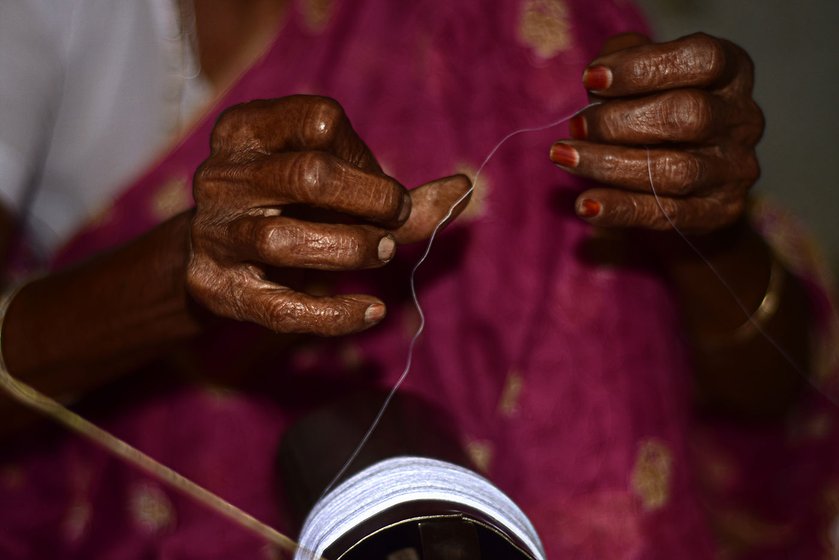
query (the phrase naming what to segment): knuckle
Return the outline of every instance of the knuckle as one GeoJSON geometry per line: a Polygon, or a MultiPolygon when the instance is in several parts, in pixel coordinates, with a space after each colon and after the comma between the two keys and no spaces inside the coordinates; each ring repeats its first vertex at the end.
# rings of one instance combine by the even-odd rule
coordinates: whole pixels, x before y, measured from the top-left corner
{"type": "Polygon", "coordinates": [[[263,225],[258,222],[249,226],[250,230],[246,236],[261,260],[269,260],[274,253],[283,248],[284,242],[287,238],[287,232],[279,229],[275,227],[263,225]]]}
{"type": "Polygon", "coordinates": [[[193,178],[193,196],[196,207],[200,210],[211,208],[220,203],[225,198],[222,193],[226,190],[223,185],[237,182],[242,171],[238,166],[217,162],[213,156],[198,167],[193,178]]]}
{"type": "Polygon", "coordinates": [[[367,264],[368,260],[367,255],[374,251],[368,250],[366,241],[357,235],[347,235],[341,237],[335,244],[335,252],[339,261],[349,268],[362,268],[367,264]]]}
{"type": "Polygon", "coordinates": [[[265,306],[266,315],[264,319],[265,324],[271,325],[276,332],[293,333],[306,333],[323,334],[331,319],[325,311],[324,306],[287,296],[272,298],[269,305],[265,306]]]}
{"type": "Polygon", "coordinates": [[[663,199],[660,196],[658,201],[651,204],[638,205],[638,225],[657,230],[665,230],[670,228],[670,220],[676,217],[675,207],[671,204],[671,199],[667,198],[663,199]],[[662,205],[660,209],[659,204],[662,205]]]}
{"type": "Polygon", "coordinates": [[[190,261],[186,271],[185,284],[187,292],[194,300],[208,308],[213,308],[212,303],[217,299],[218,289],[218,282],[212,280],[216,277],[209,269],[203,258],[194,256],[190,261]]]}
{"type": "Polygon", "coordinates": [[[236,134],[240,129],[242,118],[242,113],[246,110],[244,104],[239,104],[227,108],[220,114],[213,128],[211,135],[211,149],[214,153],[224,150],[236,134]]]}
{"type": "Polygon", "coordinates": [[[633,60],[624,70],[625,74],[624,78],[631,84],[642,84],[648,82],[651,76],[656,77],[664,73],[663,62],[657,58],[645,57],[640,57],[633,60]]]}
{"type": "Polygon", "coordinates": [[[715,127],[713,104],[709,94],[699,90],[688,89],[674,92],[668,95],[665,105],[668,115],[664,120],[665,123],[672,123],[672,133],[678,139],[688,138],[695,140],[705,139],[711,136],[715,127]]]}
{"type": "Polygon", "coordinates": [[[330,270],[363,268],[367,265],[369,252],[366,243],[358,234],[350,233],[335,235],[322,232],[301,232],[299,240],[307,255],[307,260],[312,265],[317,265],[330,270]]]}
{"type": "Polygon", "coordinates": [[[640,204],[635,196],[631,196],[628,203],[620,204],[614,217],[617,225],[631,227],[644,225],[649,221],[647,214],[640,204]]]}
{"type": "Polygon", "coordinates": [[[661,164],[663,169],[660,172],[665,181],[670,187],[672,193],[679,196],[684,196],[693,192],[703,181],[706,175],[705,165],[703,161],[696,157],[679,154],[671,154],[664,157],[661,164]]]}
{"type": "Polygon", "coordinates": [[[293,184],[298,186],[300,192],[297,193],[299,200],[312,203],[314,198],[330,184],[336,172],[337,165],[331,156],[323,152],[304,152],[294,159],[290,171],[293,184]]]}
{"type": "Polygon", "coordinates": [[[310,103],[306,120],[307,126],[305,127],[306,131],[307,140],[311,145],[318,146],[328,145],[335,137],[338,129],[345,118],[345,113],[343,108],[336,100],[326,97],[312,97],[310,103]]]}
{"type": "Polygon", "coordinates": [[[691,64],[695,66],[696,70],[707,76],[710,81],[717,81],[723,77],[726,67],[726,62],[727,54],[725,46],[721,40],[705,33],[700,32],[688,36],[689,56],[691,64]]]}
{"type": "Polygon", "coordinates": [[[759,160],[753,151],[742,159],[742,164],[741,168],[748,187],[750,187],[757,182],[761,174],[761,169],[759,160]]]}
{"type": "Polygon", "coordinates": [[[255,100],[248,102],[234,105],[224,110],[218,118],[211,133],[211,153],[259,149],[260,145],[259,139],[259,128],[263,119],[261,115],[266,108],[270,108],[270,102],[263,100],[255,100]]]}
{"type": "Polygon", "coordinates": [[[210,186],[213,182],[211,166],[210,160],[205,160],[197,168],[193,178],[193,197],[197,207],[203,206],[206,202],[209,194],[210,186]]]}

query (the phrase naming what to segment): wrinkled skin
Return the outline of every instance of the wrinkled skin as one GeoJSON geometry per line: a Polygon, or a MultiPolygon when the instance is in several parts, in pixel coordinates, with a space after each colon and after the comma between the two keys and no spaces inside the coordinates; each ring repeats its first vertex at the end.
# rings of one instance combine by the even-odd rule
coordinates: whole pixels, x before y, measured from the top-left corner
{"type": "MultiPolygon", "coordinates": [[[[187,285],[192,297],[217,315],[256,323],[281,333],[309,333],[332,336],[357,332],[379,322],[385,315],[384,303],[365,294],[314,296],[275,282],[276,271],[303,269],[338,271],[381,267],[393,258],[397,244],[426,239],[451,208],[469,190],[469,179],[460,175],[434,181],[410,191],[383,173],[372,154],[355,132],[337,102],[321,97],[294,96],[271,101],[257,101],[228,109],[218,120],[211,138],[212,154],[194,176],[196,208],[191,228],[191,253],[187,273],[187,285]],[[288,215],[290,205],[333,213],[352,220],[314,221],[288,215]]],[[[455,211],[454,216],[467,204],[465,198],[455,211]]]]}
{"type": "Polygon", "coordinates": [[[590,178],[604,186],[581,192],[576,205],[577,213],[594,225],[608,227],[636,227],[663,230],[672,229],[650,190],[650,174],[664,209],[678,229],[688,233],[707,233],[734,224],[745,212],[748,193],[760,174],[754,147],[764,131],[763,115],[752,98],[753,64],[746,52],[731,42],[699,33],[666,43],[651,43],[645,37],[634,34],[615,36],[606,43],[600,55],[588,65],[582,81],[594,100],[602,102],[581,112],[569,125],[572,140],[561,141],[551,149],[551,159],[574,174],[590,178]]]}
{"type": "MultiPolygon", "coordinates": [[[[410,192],[383,172],[336,102],[324,98],[295,96],[273,101],[259,101],[231,108],[219,120],[212,135],[212,154],[195,175],[196,212],[193,218],[187,284],[192,297],[219,316],[259,323],[275,331],[338,335],[359,331],[381,321],[385,312],[383,302],[367,294],[312,296],[268,279],[270,272],[296,269],[349,270],[384,266],[393,256],[397,243],[425,238],[450,207],[469,187],[463,176],[441,180],[410,192]],[[324,223],[291,217],[285,210],[290,205],[303,205],[355,218],[356,223],[324,223]]],[[[586,109],[569,124],[573,139],[555,144],[550,157],[565,169],[604,185],[579,194],[576,213],[596,226],[668,229],[672,226],[650,191],[650,173],[666,214],[681,231],[704,234],[736,223],[744,212],[749,190],[760,174],[754,148],[763,131],[763,116],[751,97],[754,70],[746,52],[730,42],[699,34],[658,45],[639,35],[628,34],[611,38],[583,75],[584,85],[600,104],[586,109]]]]}

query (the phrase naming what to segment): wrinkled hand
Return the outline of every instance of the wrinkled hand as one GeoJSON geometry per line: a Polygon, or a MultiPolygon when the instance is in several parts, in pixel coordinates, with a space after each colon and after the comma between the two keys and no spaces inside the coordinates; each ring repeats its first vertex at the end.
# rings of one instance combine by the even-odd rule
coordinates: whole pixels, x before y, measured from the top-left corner
{"type": "Polygon", "coordinates": [[[692,233],[708,233],[734,223],[743,215],[749,190],[760,174],[754,147],[763,133],[764,121],[760,109],[752,99],[753,65],[747,54],[735,44],[700,33],[667,43],[653,44],[640,35],[613,36],[583,74],[583,84],[600,104],[586,109],[568,124],[573,140],[559,142],[551,148],[551,159],[563,168],[601,183],[605,187],[589,189],[577,197],[576,214],[601,227],[637,227],[664,230],[672,228],[652,195],[649,173],[664,209],[679,229],[692,233]]]}
{"type": "MultiPolygon", "coordinates": [[[[337,271],[381,267],[393,258],[397,244],[425,239],[470,186],[464,175],[441,179],[410,191],[383,173],[372,154],[353,129],[339,104],[320,97],[295,96],[269,101],[256,101],[229,109],[219,119],[212,134],[211,155],[197,171],[193,185],[196,207],[191,228],[191,252],[186,284],[192,297],[217,315],[257,323],[277,332],[337,335],[362,330],[380,321],[385,313],[384,303],[371,295],[312,296],[275,282],[283,270],[308,269],[337,271]],[[301,207],[343,218],[315,221],[298,218],[301,207]]],[[[461,203],[454,215],[467,204],[461,203]]]]}

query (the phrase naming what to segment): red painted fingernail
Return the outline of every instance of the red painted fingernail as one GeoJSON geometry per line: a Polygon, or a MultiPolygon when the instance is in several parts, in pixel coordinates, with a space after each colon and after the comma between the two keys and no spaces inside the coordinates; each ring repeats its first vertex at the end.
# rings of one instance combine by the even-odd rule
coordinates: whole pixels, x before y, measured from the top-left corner
{"type": "Polygon", "coordinates": [[[591,199],[584,199],[579,202],[577,209],[577,213],[580,217],[587,218],[593,218],[600,214],[602,210],[602,206],[599,201],[591,199]]]}
{"type": "Polygon", "coordinates": [[[574,168],[579,164],[579,154],[575,148],[567,144],[561,143],[556,143],[551,147],[550,154],[550,159],[559,166],[574,168]]]}
{"type": "Polygon", "coordinates": [[[585,119],[582,115],[578,115],[569,120],[569,133],[572,138],[577,139],[584,140],[587,136],[587,125],[585,119]]]}
{"type": "Polygon", "coordinates": [[[386,310],[384,304],[376,303],[371,305],[365,310],[364,319],[367,324],[372,324],[376,323],[380,321],[384,318],[386,310]]]}
{"type": "Polygon", "coordinates": [[[613,79],[611,70],[607,67],[598,65],[599,66],[593,66],[585,69],[582,79],[584,87],[588,90],[593,91],[600,91],[608,89],[611,85],[613,79]]]}

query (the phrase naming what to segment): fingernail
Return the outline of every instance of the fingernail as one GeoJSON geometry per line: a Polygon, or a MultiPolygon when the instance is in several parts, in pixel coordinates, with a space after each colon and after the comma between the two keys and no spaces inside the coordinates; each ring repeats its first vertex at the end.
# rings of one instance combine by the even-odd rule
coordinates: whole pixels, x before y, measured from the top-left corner
{"type": "Polygon", "coordinates": [[[575,168],[579,165],[579,154],[575,148],[567,144],[561,143],[556,143],[551,147],[550,154],[550,159],[559,166],[575,168]]]}
{"type": "Polygon", "coordinates": [[[407,220],[410,215],[412,206],[412,201],[410,195],[406,193],[403,197],[402,204],[399,215],[399,223],[403,223],[407,220]]]}
{"type": "Polygon", "coordinates": [[[585,218],[593,218],[600,214],[602,210],[602,206],[599,201],[591,199],[583,199],[578,203],[577,212],[578,216],[585,218]]]}
{"type": "Polygon", "coordinates": [[[372,324],[376,323],[380,321],[384,318],[386,310],[384,305],[380,303],[370,304],[366,310],[364,315],[364,319],[367,324],[372,324]]]}
{"type": "Polygon", "coordinates": [[[587,125],[585,119],[582,115],[578,115],[569,120],[569,133],[572,138],[577,139],[584,140],[587,136],[587,125]]]}
{"type": "Polygon", "coordinates": [[[597,65],[585,69],[582,79],[584,87],[588,90],[593,91],[600,91],[608,89],[611,86],[613,77],[610,69],[604,66],[597,65]]]}
{"type": "Polygon", "coordinates": [[[378,257],[381,261],[386,262],[392,259],[395,253],[396,245],[394,238],[389,235],[381,239],[378,245],[378,257]]]}

